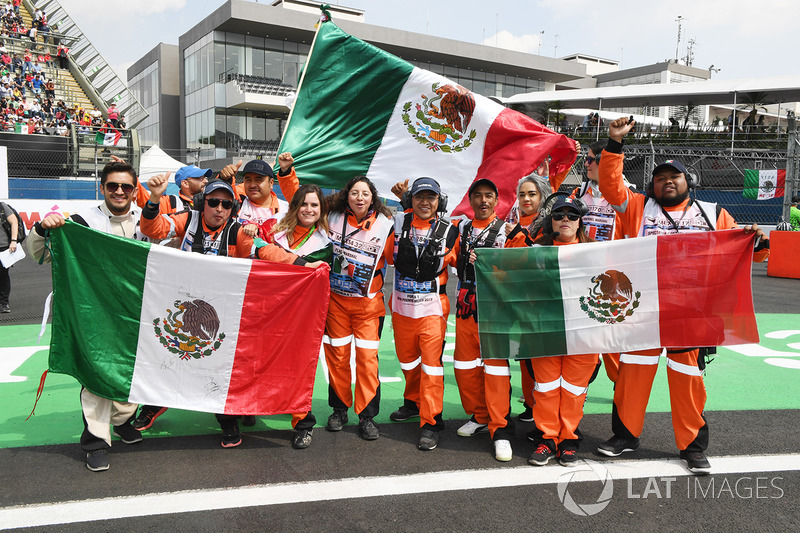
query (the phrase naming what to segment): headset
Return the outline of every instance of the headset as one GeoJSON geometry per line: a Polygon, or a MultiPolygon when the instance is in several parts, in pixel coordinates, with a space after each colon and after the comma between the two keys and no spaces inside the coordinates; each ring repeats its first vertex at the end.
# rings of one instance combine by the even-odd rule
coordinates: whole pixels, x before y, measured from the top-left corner
{"type": "MultiPolygon", "coordinates": [[[[199,211],[201,214],[204,210],[205,206],[205,187],[204,190],[194,195],[193,200],[193,209],[199,211]]],[[[230,217],[234,219],[237,215],[241,206],[241,204],[236,196],[234,192],[233,205],[231,209],[231,213],[230,217]]]]}
{"type": "MultiPolygon", "coordinates": [[[[700,178],[699,174],[695,171],[693,167],[685,166],[687,172],[684,174],[687,185],[690,192],[696,190],[700,185],[700,178]]],[[[654,190],[653,177],[651,177],[646,186],[646,195],[649,197],[654,197],[654,190]]]]}
{"type": "MultiPolygon", "coordinates": [[[[410,191],[414,187],[412,182],[412,186],[403,193],[400,203],[401,206],[404,211],[412,208],[412,196],[410,191]]],[[[448,199],[447,195],[442,192],[439,195],[438,207],[436,211],[440,213],[445,213],[447,210],[447,205],[448,199]]],[[[415,183],[419,179],[430,179],[435,182],[441,191],[441,185],[433,178],[423,176],[415,179],[415,183]]]]}

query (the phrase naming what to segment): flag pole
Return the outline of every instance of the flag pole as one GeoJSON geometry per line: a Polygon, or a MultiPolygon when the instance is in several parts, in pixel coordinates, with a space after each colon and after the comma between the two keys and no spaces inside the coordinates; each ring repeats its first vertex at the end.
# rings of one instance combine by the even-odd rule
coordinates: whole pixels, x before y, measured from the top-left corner
{"type": "MultiPolygon", "coordinates": [[[[330,5],[320,5],[322,13],[320,20],[317,24],[313,40],[301,75],[295,95],[295,101],[299,94],[308,69],[307,68],[311,59],[318,34],[320,29],[324,23],[333,21],[330,14],[326,9],[330,5]]],[[[283,131],[279,145],[278,156],[281,152],[281,148],[283,148],[283,142],[285,134],[289,127],[294,109],[294,103],[291,108],[285,125],[283,131]]]]}

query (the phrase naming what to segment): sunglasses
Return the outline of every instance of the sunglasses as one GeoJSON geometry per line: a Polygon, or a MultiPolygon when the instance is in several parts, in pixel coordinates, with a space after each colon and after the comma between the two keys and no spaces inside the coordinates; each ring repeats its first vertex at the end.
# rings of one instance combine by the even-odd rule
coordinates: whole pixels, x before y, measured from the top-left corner
{"type": "Polygon", "coordinates": [[[217,198],[210,198],[205,200],[206,203],[209,207],[214,208],[218,207],[221,203],[223,209],[232,209],[233,205],[233,200],[224,200],[217,198]]]}
{"type": "Polygon", "coordinates": [[[104,186],[108,191],[112,193],[116,192],[120,187],[125,194],[130,194],[134,189],[134,185],[125,183],[107,182],[104,186]]]}
{"type": "Polygon", "coordinates": [[[597,162],[599,164],[601,156],[601,154],[599,154],[593,157],[587,155],[585,158],[586,162],[591,165],[593,162],[597,162]]]}
{"type": "Polygon", "coordinates": [[[556,221],[560,221],[564,219],[565,215],[570,221],[576,221],[580,219],[580,215],[573,213],[556,212],[551,214],[552,219],[556,221]]]}

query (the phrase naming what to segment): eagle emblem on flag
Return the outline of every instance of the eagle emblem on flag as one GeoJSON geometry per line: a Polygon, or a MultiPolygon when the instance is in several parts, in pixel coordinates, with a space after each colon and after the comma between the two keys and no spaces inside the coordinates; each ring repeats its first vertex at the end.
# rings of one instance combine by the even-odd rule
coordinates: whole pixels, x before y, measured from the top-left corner
{"type": "Polygon", "coordinates": [[[588,291],[588,296],[581,296],[579,300],[581,309],[591,318],[599,322],[608,324],[621,323],[627,318],[633,315],[634,311],[640,304],[639,300],[641,295],[639,291],[634,291],[631,281],[624,273],[616,270],[608,270],[591,278],[592,285],[588,291]]]}
{"type": "Polygon", "coordinates": [[[425,145],[429,150],[448,153],[459,152],[469,147],[477,136],[476,129],[468,130],[476,104],[474,96],[465,88],[456,84],[441,84],[437,82],[431,85],[432,96],[421,94],[422,101],[414,104],[416,111],[414,116],[417,120],[412,123],[411,115],[412,101],[406,102],[403,106],[402,120],[408,131],[419,143],[425,145]]]}
{"type": "Polygon", "coordinates": [[[220,347],[225,338],[225,333],[219,333],[220,321],[214,307],[206,301],[199,299],[188,301],[175,300],[174,304],[175,310],[167,308],[165,318],[155,318],[153,322],[155,334],[161,344],[170,352],[179,356],[181,360],[197,359],[209,356],[220,347]]]}

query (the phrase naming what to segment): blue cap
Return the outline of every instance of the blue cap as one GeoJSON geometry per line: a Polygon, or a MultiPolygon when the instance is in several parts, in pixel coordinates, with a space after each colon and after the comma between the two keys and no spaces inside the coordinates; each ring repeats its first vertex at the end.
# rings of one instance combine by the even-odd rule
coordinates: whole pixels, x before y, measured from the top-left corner
{"type": "Polygon", "coordinates": [[[498,189],[494,182],[486,178],[481,178],[472,183],[468,190],[468,197],[472,195],[473,192],[478,186],[485,185],[491,188],[495,193],[495,195],[499,196],[498,189]]]}
{"type": "Polygon", "coordinates": [[[441,196],[441,189],[438,183],[433,178],[425,177],[420,177],[414,181],[411,187],[411,195],[414,196],[420,192],[425,191],[432,191],[437,195],[441,196]]]}
{"type": "Polygon", "coordinates": [[[213,174],[213,170],[209,169],[201,169],[194,165],[189,165],[181,168],[176,172],[174,179],[175,184],[179,186],[184,179],[189,178],[199,178],[203,177],[210,178],[213,174]]]}
{"type": "Polygon", "coordinates": [[[660,171],[666,168],[670,167],[676,170],[685,175],[689,175],[684,165],[680,162],[676,160],[666,160],[654,168],[653,173],[653,177],[660,171]]]}
{"type": "Polygon", "coordinates": [[[204,196],[206,196],[213,192],[217,190],[224,189],[231,195],[232,199],[236,199],[236,195],[231,185],[224,181],[219,179],[214,179],[209,181],[205,188],[203,192],[204,196]]]}
{"type": "Polygon", "coordinates": [[[251,173],[256,174],[260,176],[267,176],[274,179],[275,178],[275,174],[272,168],[264,161],[259,159],[255,159],[248,162],[240,172],[240,174],[245,175],[251,173]]]}

